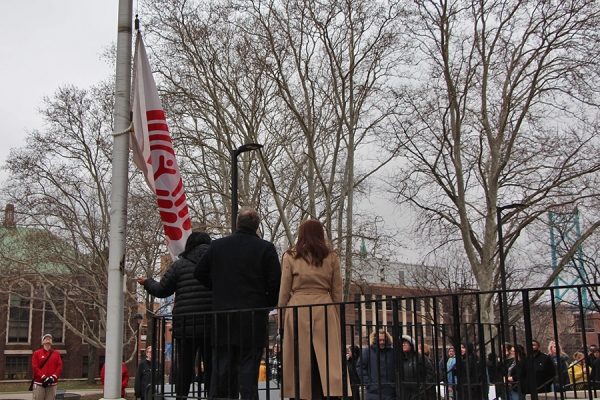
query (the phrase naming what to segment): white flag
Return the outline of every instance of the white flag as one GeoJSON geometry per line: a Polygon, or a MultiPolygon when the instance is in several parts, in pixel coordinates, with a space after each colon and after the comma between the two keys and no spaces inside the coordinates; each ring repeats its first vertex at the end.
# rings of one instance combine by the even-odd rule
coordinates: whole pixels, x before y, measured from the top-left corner
{"type": "Polygon", "coordinates": [[[134,83],[133,118],[135,132],[130,133],[130,147],[133,152],[134,163],[143,173],[150,189],[156,194],[159,210],[163,224],[169,251],[173,260],[177,259],[178,255],[184,251],[186,241],[191,232],[191,222],[185,193],[179,169],[163,109],[151,71],[145,48],[141,37],[138,33],[136,44],[136,53],[134,83]]]}

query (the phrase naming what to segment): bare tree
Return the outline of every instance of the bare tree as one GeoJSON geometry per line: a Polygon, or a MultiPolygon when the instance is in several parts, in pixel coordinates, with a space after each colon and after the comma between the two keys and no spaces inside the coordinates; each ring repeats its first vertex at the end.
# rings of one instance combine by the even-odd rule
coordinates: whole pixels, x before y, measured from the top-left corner
{"type": "MultiPolygon", "coordinates": [[[[405,110],[398,117],[396,132],[407,162],[396,176],[392,187],[397,201],[409,205],[418,212],[425,236],[436,247],[460,239],[467,260],[481,290],[488,291],[499,287],[496,207],[519,203],[524,207],[504,210],[502,215],[505,249],[508,254],[521,233],[535,221],[546,217],[546,211],[579,205],[586,208],[594,206],[599,194],[598,176],[600,161],[588,155],[598,153],[597,117],[598,107],[598,5],[587,1],[527,2],[521,1],[483,2],[467,0],[419,0],[409,4],[407,24],[413,43],[415,65],[413,78],[397,95],[404,100],[405,110]]],[[[593,220],[581,234],[582,241],[597,228],[593,220]]],[[[487,320],[491,318],[492,309],[488,308],[487,320]]],[[[491,295],[484,304],[491,305],[491,295]]]]}
{"type": "Polygon", "coordinates": [[[355,203],[368,189],[369,179],[397,155],[389,136],[392,115],[397,103],[390,88],[403,50],[397,18],[402,10],[395,1],[318,2],[289,0],[268,2],[248,1],[233,2],[171,1],[156,0],[144,2],[152,18],[148,25],[150,46],[154,52],[167,112],[172,119],[174,141],[183,154],[182,165],[195,207],[207,217],[208,225],[220,232],[226,231],[231,161],[230,150],[245,142],[257,142],[265,145],[260,155],[258,167],[252,162],[254,155],[245,152],[241,157],[240,204],[258,207],[265,218],[265,236],[284,249],[295,241],[296,228],[300,221],[309,217],[322,219],[335,247],[345,259],[347,286],[352,279],[352,254],[359,241],[354,227],[355,203]]]}
{"type": "MultiPolygon", "coordinates": [[[[68,86],[58,89],[52,97],[45,98],[41,111],[46,125],[43,130],[30,132],[26,139],[26,146],[12,150],[5,167],[10,173],[2,192],[3,201],[15,204],[18,226],[28,232],[18,241],[19,251],[4,251],[1,256],[1,263],[15,283],[21,280],[36,282],[40,289],[34,291],[34,300],[54,313],[66,327],[89,345],[89,380],[95,379],[94,363],[96,350],[104,347],[106,312],[110,182],[111,174],[112,118],[113,110],[111,84],[107,82],[86,90],[68,86]],[[66,307],[67,313],[60,313],[66,307]]],[[[133,174],[129,197],[128,247],[123,273],[131,277],[141,269],[154,268],[160,249],[160,220],[152,192],[139,187],[137,175],[133,174]]],[[[129,295],[126,299],[125,319],[127,344],[136,340],[132,317],[137,311],[136,286],[131,278],[128,282],[129,295]]]]}

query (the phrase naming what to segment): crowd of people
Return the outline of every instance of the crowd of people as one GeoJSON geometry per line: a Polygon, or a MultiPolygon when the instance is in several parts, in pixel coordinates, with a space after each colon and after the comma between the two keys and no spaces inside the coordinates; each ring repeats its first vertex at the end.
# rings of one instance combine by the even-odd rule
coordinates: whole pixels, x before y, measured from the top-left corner
{"type": "MultiPolygon", "coordinates": [[[[440,360],[433,360],[430,347],[405,334],[395,337],[382,328],[372,331],[364,348],[349,346],[343,364],[339,302],[343,300],[340,258],[328,243],[323,225],[317,220],[307,220],[300,224],[296,244],[285,252],[280,262],[274,245],[256,235],[261,220],[256,210],[244,209],[238,215],[236,233],[214,241],[205,232],[193,232],[187,240],[185,249],[158,282],[151,278],[141,277],[137,279],[147,292],[157,297],[176,295],[172,313],[175,348],[175,385],[177,398],[183,400],[188,397],[198,359],[202,366],[204,397],[258,400],[258,380],[274,380],[281,384],[281,397],[301,399],[343,398],[346,394],[356,400],[437,400],[441,392],[447,400],[488,400],[490,384],[495,386],[496,399],[523,400],[527,394],[564,391],[587,382],[600,382],[600,349],[594,345],[576,351],[571,362],[554,340],[548,343],[548,353],[543,353],[540,342],[532,340],[530,355],[522,344],[504,344],[501,357],[493,353],[482,359],[483,351],[469,342],[447,347],[440,360]],[[279,335],[271,354],[266,354],[268,335],[268,309],[279,307],[279,335]]],[[[42,338],[42,347],[32,355],[33,378],[31,386],[34,400],[54,400],[62,365],[60,354],[52,349],[52,336],[46,333],[42,338]]],[[[152,347],[147,347],[145,359],[138,366],[135,381],[135,396],[144,399],[152,380],[160,381],[161,365],[152,364],[152,347]]],[[[129,377],[124,363],[122,369],[122,394],[124,398],[129,377]]]]}
{"type": "MultiPolygon", "coordinates": [[[[175,350],[174,367],[176,394],[182,400],[188,397],[197,361],[203,366],[204,398],[258,399],[258,381],[266,379],[281,383],[281,397],[302,399],[341,398],[346,394],[357,400],[401,399],[408,400],[436,400],[442,386],[444,395],[448,400],[487,399],[489,386],[495,385],[497,399],[522,400],[527,393],[563,390],[569,383],[584,382],[600,374],[600,365],[594,364],[600,353],[576,352],[573,362],[568,364],[554,342],[549,343],[548,354],[541,351],[540,343],[534,340],[531,344],[532,354],[526,354],[525,346],[505,344],[502,358],[491,353],[487,358],[469,342],[444,349],[442,360],[433,360],[430,347],[408,335],[396,337],[381,329],[372,332],[366,347],[348,347],[344,366],[341,342],[339,307],[334,304],[342,301],[342,281],[340,259],[327,240],[323,225],[316,219],[307,220],[300,225],[296,243],[279,258],[273,244],[257,236],[260,218],[256,210],[245,208],[238,214],[236,231],[231,235],[214,241],[204,232],[192,233],[180,258],[171,265],[159,281],[143,277],[137,280],[151,294],[157,297],[176,295],[172,313],[175,350]],[[282,333],[270,354],[266,354],[268,310],[279,306],[278,327],[282,333]],[[214,312],[202,314],[198,316],[199,311],[214,312]]],[[[136,376],[136,392],[143,398],[144,382],[138,389],[136,376]]]]}

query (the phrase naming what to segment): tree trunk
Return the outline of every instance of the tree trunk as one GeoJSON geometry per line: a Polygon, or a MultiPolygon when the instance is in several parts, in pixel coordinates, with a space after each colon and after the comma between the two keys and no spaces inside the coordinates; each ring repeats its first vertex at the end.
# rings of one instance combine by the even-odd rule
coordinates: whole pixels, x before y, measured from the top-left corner
{"type": "Polygon", "coordinates": [[[96,379],[97,374],[96,373],[97,369],[96,366],[97,348],[93,346],[88,344],[88,360],[87,383],[90,384],[94,384],[96,379]]]}

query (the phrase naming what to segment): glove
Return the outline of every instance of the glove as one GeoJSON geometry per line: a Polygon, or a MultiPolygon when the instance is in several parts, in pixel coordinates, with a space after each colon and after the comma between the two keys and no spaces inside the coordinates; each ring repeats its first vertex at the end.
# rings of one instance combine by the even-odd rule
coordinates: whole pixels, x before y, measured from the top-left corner
{"type": "Polygon", "coordinates": [[[43,380],[42,387],[46,388],[51,385],[53,384],[54,380],[52,377],[47,377],[44,381],[43,380]]]}

